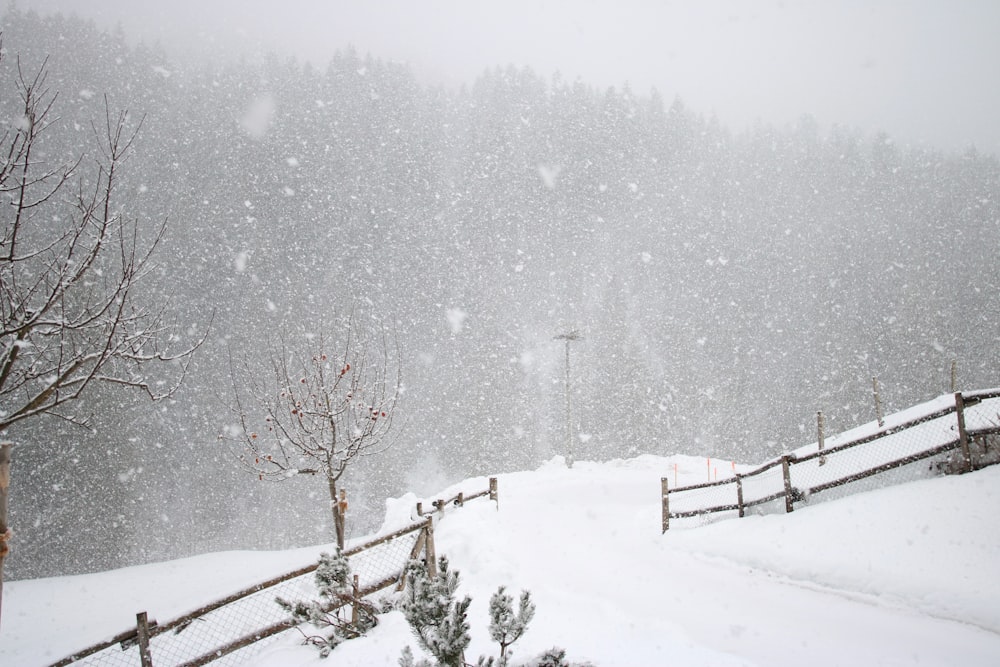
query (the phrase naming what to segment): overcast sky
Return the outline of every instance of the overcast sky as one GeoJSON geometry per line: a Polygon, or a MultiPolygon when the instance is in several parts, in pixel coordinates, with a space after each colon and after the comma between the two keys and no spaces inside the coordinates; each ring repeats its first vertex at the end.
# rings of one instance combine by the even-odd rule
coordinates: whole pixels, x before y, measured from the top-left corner
{"type": "Polygon", "coordinates": [[[334,51],[352,43],[360,52],[409,63],[425,81],[470,82],[487,67],[507,64],[528,65],[544,76],[558,70],[566,80],[578,79],[600,87],[629,83],[637,93],[655,86],[668,102],[678,94],[692,110],[715,115],[736,131],[758,119],[777,124],[791,122],[804,113],[813,114],[825,128],[835,122],[856,126],[868,132],[884,129],[902,143],[925,143],[954,150],[974,143],[980,150],[1000,154],[1000,0],[693,0],[680,2],[641,0],[273,0],[19,0],[21,8],[60,9],[90,17],[107,26],[120,22],[130,36],[160,42],[169,50],[224,49],[230,52],[267,48],[325,65],[334,51]]]}

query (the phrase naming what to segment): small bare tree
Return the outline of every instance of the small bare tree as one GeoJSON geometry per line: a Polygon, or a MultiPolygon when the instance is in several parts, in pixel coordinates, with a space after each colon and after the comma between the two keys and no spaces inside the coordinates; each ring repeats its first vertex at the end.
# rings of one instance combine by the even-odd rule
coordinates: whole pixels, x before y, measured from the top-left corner
{"type": "Polygon", "coordinates": [[[14,87],[19,99],[17,116],[0,134],[0,397],[0,438],[6,438],[14,428],[45,415],[89,428],[90,414],[72,408],[92,383],[110,383],[138,389],[155,401],[172,395],[183,381],[192,354],[202,340],[171,351],[168,344],[180,340],[167,335],[163,307],[152,308],[140,293],[140,284],[152,269],[151,258],[164,233],[165,222],[152,230],[144,241],[140,222],[126,217],[115,202],[123,164],[129,155],[141,123],[131,124],[128,112],[112,113],[106,97],[104,123],[92,127],[100,149],[91,172],[77,176],[86,158],[81,156],[73,164],[54,164],[43,161],[45,133],[54,121],[55,94],[46,87],[47,66],[43,64],[34,75],[25,75],[18,59],[14,87]],[[162,365],[168,376],[160,385],[149,380],[152,365],[162,365]]]}
{"type": "Polygon", "coordinates": [[[348,468],[362,458],[383,452],[391,445],[390,432],[402,389],[398,345],[393,345],[395,356],[391,355],[389,341],[385,335],[375,338],[360,333],[353,317],[348,321],[346,338],[336,354],[329,353],[322,335],[310,342],[314,352],[302,354],[291,351],[284,343],[270,352],[270,381],[260,381],[251,370],[249,362],[244,358],[239,366],[231,358],[231,373],[235,400],[233,408],[239,425],[230,427],[227,436],[235,443],[237,459],[261,480],[285,480],[300,474],[321,475],[326,479],[338,545],[343,547],[345,499],[338,484],[348,468]]]}

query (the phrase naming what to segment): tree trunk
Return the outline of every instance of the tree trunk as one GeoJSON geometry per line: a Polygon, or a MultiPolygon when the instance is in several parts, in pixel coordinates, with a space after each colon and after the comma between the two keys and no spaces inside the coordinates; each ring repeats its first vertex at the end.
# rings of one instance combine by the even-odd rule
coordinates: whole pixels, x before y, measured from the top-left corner
{"type": "Polygon", "coordinates": [[[337,544],[341,551],[344,547],[345,537],[344,515],[339,502],[336,481],[333,477],[328,477],[328,486],[330,498],[331,509],[334,523],[337,544]]]}
{"type": "Polygon", "coordinates": [[[3,564],[8,548],[7,544],[9,536],[7,520],[8,498],[8,491],[10,479],[11,443],[0,443],[0,610],[2,610],[3,570],[3,564]]]}

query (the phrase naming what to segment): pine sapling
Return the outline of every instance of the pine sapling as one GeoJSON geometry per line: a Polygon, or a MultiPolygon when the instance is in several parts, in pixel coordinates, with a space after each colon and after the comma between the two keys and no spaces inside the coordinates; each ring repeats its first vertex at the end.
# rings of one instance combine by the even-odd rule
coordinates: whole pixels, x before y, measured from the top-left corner
{"type": "Polygon", "coordinates": [[[350,583],[351,576],[350,565],[346,556],[338,549],[334,555],[322,553],[315,574],[316,583],[319,590],[320,597],[327,600],[334,601],[351,592],[352,587],[350,583]]]}
{"type": "Polygon", "coordinates": [[[306,643],[319,647],[321,657],[325,657],[343,641],[363,635],[376,624],[376,615],[371,607],[354,598],[349,562],[339,549],[334,555],[322,553],[314,575],[321,600],[291,602],[278,597],[276,603],[290,613],[294,622],[299,625],[308,623],[325,632],[318,635],[306,635],[306,643]],[[358,607],[357,623],[340,617],[340,611],[351,604],[358,607]]]}
{"type": "MultiPolygon", "coordinates": [[[[469,632],[470,627],[466,619],[468,606],[472,602],[469,596],[457,602],[454,596],[459,584],[459,573],[449,571],[447,558],[443,556],[439,559],[437,575],[433,579],[429,576],[425,564],[419,561],[412,561],[407,567],[407,587],[399,606],[413,631],[420,646],[432,655],[442,667],[462,667],[464,663],[464,652],[471,640],[469,632]]],[[[400,661],[401,666],[406,664],[407,654],[400,661]]],[[[412,664],[412,653],[408,659],[412,664]]]]}
{"type": "Polygon", "coordinates": [[[504,586],[500,586],[491,598],[489,607],[490,619],[489,631],[492,639],[500,644],[499,666],[503,667],[507,665],[509,657],[508,652],[509,647],[522,636],[535,613],[535,606],[531,599],[529,591],[522,591],[520,598],[518,612],[514,612],[512,596],[506,594],[504,586]]]}
{"type": "MultiPolygon", "coordinates": [[[[525,667],[572,667],[570,663],[566,661],[565,654],[565,650],[558,647],[554,647],[547,650],[525,665],[525,667]]],[[[586,667],[581,665],[580,667],[586,667]]]]}
{"type": "Polygon", "coordinates": [[[399,667],[434,667],[431,663],[425,659],[415,660],[412,651],[408,645],[403,650],[400,658],[398,662],[399,667]]]}

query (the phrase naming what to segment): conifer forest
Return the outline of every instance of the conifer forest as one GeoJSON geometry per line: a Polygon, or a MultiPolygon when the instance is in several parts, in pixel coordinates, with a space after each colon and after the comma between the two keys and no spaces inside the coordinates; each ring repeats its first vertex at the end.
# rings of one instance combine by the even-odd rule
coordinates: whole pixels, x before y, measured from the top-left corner
{"type": "Polygon", "coordinates": [[[10,511],[18,542],[4,565],[7,580],[88,572],[212,551],[281,548],[331,541],[333,527],[324,480],[304,475],[269,483],[241,468],[225,435],[233,428],[233,356],[266,373],[270,352],[282,346],[305,351],[320,337],[337,342],[348,318],[390,341],[402,378],[389,449],[361,460],[338,482],[349,498],[348,535],[362,535],[379,527],[386,497],[437,489],[466,477],[526,469],[567,451],[566,354],[570,350],[572,446],[575,458],[601,461],[646,454],[693,454],[753,463],[813,441],[820,409],[830,434],[874,419],[873,377],[887,413],[950,391],[953,362],[960,389],[997,386],[1000,359],[1000,165],[994,153],[907,144],[887,132],[864,132],[845,125],[823,126],[806,114],[793,123],[732,129],[677,96],[620,85],[605,89],[511,65],[489,68],[469,85],[434,85],[418,79],[407,66],[344,47],[324,67],[265,52],[239,61],[186,60],[80,18],[38,14],[14,4],[1,15],[0,105],[5,120],[18,117],[17,79],[45,69],[54,100],[52,121],[38,149],[45,164],[93,163],[106,108],[125,111],[137,134],[116,186],[116,205],[145,234],[166,225],[140,298],[160,308],[179,346],[196,346],[182,385],[169,400],[154,402],[115,384],[95,385],[79,408],[92,416],[87,429],[54,417],[14,425],[0,439],[15,442],[10,511]]]}

